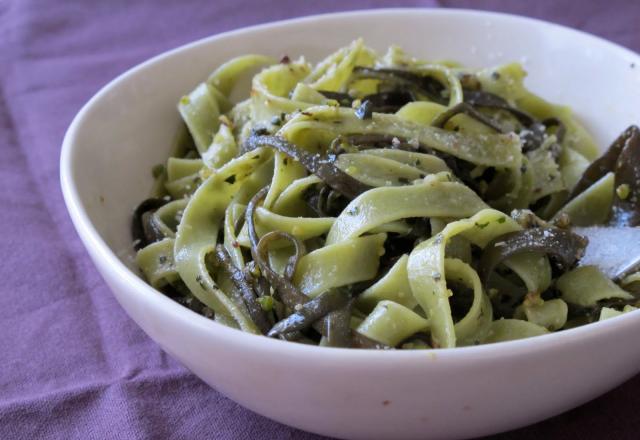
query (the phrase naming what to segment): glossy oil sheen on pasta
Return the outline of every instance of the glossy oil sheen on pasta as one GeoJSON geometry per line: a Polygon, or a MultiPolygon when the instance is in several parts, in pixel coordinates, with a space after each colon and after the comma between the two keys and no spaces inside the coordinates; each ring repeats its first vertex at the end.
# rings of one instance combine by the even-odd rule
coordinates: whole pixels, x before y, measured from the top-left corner
{"type": "MultiPolygon", "coordinates": [[[[637,181],[615,159],[609,167],[591,165],[599,151],[585,129],[573,117],[569,108],[548,103],[523,87],[525,72],[518,63],[483,69],[469,69],[455,63],[417,60],[393,46],[382,57],[357,40],[314,65],[301,58],[276,61],[260,55],[243,55],[223,64],[177,104],[185,127],[177,136],[175,150],[165,165],[156,166],[153,194],[135,211],[133,225],[138,264],[149,283],[185,306],[226,325],[252,333],[323,346],[414,349],[464,346],[535,336],[572,327],[635,309],[639,274],[614,282],[593,266],[575,267],[587,243],[568,226],[611,223],[637,226],[637,181]],[[255,72],[246,100],[235,103],[229,97],[239,77],[255,72]]],[[[640,157],[637,128],[632,127],[617,141],[632,159],[640,157]]]]}

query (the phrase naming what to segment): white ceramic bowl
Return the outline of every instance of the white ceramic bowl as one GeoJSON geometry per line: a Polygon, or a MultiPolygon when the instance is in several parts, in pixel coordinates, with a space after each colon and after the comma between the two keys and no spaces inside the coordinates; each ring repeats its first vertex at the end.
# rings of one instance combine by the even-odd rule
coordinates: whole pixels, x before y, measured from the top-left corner
{"type": "Polygon", "coordinates": [[[601,145],[606,145],[627,125],[640,119],[636,106],[640,99],[640,56],[618,46],[581,32],[535,20],[500,14],[450,10],[379,10],[316,16],[247,28],[204,39],[158,56],[123,74],[99,91],[77,115],[65,136],[61,160],[62,188],[72,220],[93,261],[125,310],[159,345],[213,387],[253,411],[283,423],[309,431],[342,438],[459,438],[490,434],[536,422],[586,402],[630,378],[640,370],[640,311],[607,321],[532,339],[482,346],[431,351],[381,352],[312,347],[255,336],[218,325],[180,306],[152,289],[138,276],[133,263],[129,225],[132,208],[149,193],[151,166],[166,160],[173,134],[179,123],[175,103],[222,62],[238,54],[252,53],[302,55],[314,61],[359,36],[378,51],[397,43],[412,54],[431,59],[451,58],[476,67],[516,60],[522,61],[530,74],[527,86],[548,99],[572,106],[601,145]]]}

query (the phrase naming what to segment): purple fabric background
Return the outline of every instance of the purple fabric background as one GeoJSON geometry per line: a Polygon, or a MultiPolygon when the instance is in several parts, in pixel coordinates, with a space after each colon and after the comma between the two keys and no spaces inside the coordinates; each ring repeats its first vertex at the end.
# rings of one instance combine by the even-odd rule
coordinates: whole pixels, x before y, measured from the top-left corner
{"type": "MultiPolygon", "coordinates": [[[[0,0],[0,232],[0,280],[0,439],[37,438],[85,439],[202,438],[231,439],[321,439],[257,416],[217,393],[164,353],[125,315],[91,264],[67,216],[58,182],[58,159],[63,134],[77,111],[99,88],[121,72],[158,53],[199,38],[243,26],[313,13],[386,6],[392,2],[355,0],[261,2],[232,0],[145,1],[23,0],[0,0]]],[[[600,35],[635,50],[640,50],[640,3],[629,1],[495,1],[402,1],[394,5],[411,6],[471,7],[511,12],[550,20],[600,35]]],[[[639,438],[640,375],[619,388],[590,403],[551,420],[496,437],[502,439],[577,438],[639,438]]]]}

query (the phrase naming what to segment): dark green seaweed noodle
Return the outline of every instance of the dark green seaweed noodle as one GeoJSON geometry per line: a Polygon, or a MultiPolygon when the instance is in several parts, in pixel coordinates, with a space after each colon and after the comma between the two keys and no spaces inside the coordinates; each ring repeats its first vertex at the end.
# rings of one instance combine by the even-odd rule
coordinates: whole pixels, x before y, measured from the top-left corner
{"type": "Polygon", "coordinates": [[[556,118],[548,118],[542,121],[537,121],[534,117],[527,113],[510,105],[507,101],[497,95],[484,91],[463,89],[464,102],[476,109],[486,108],[506,111],[516,118],[525,129],[518,132],[523,142],[523,152],[533,151],[541,146],[548,128],[556,127],[555,135],[559,143],[563,142],[566,129],[562,121],[556,118]]]}
{"type": "Polygon", "coordinates": [[[351,201],[339,193],[323,183],[318,183],[320,184],[313,185],[306,189],[303,194],[303,198],[309,208],[316,213],[318,217],[333,217],[339,215],[348,204],[351,201]]]}
{"type": "Polygon", "coordinates": [[[273,336],[294,331],[300,331],[308,328],[322,318],[325,318],[330,313],[346,306],[350,299],[350,295],[342,290],[336,289],[322,293],[316,297],[298,305],[288,317],[274,325],[268,333],[269,336],[273,336]]]}
{"type": "Polygon", "coordinates": [[[414,100],[421,96],[426,96],[428,100],[442,104],[446,104],[447,100],[442,93],[446,90],[444,85],[434,77],[414,72],[408,70],[388,68],[375,68],[356,66],[353,71],[354,79],[377,79],[384,83],[389,84],[391,90],[406,92],[414,97],[414,100]]]}
{"type": "Polygon", "coordinates": [[[295,247],[295,254],[288,264],[294,268],[298,261],[304,254],[304,246],[295,236],[278,231],[273,231],[272,235],[267,234],[260,239],[255,228],[254,215],[257,204],[265,198],[269,188],[268,186],[258,192],[251,200],[247,207],[245,215],[245,219],[251,244],[251,252],[253,259],[257,264],[263,276],[274,289],[274,293],[277,299],[281,300],[286,306],[292,309],[308,300],[308,297],[299,291],[289,278],[282,276],[272,269],[268,260],[268,247],[271,242],[276,239],[286,239],[291,241],[295,247]]]}
{"type": "Polygon", "coordinates": [[[339,169],[335,164],[335,157],[324,157],[319,154],[313,154],[308,152],[278,136],[258,135],[253,135],[247,139],[245,149],[249,151],[262,146],[273,148],[283,153],[302,164],[310,172],[316,175],[320,178],[329,186],[347,198],[352,199],[372,188],[339,169]]]}
{"type": "Polygon", "coordinates": [[[508,104],[506,100],[494,94],[485,91],[473,90],[464,90],[463,95],[464,101],[474,107],[498,109],[507,111],[513,115],[523,126],[528,127],[532,125],[536,120],[531,115],[508,104]]]}
{"type": "Polygon", "coordinates": [[[167,200],[155,198],[149,198],[139,204],[134,211],[131,226],[131,232],[133,240],[133,245],[135,250],[139,250],[151,243],[164,239],[164,235],[156,225],[152,213],[169,202],[167,200]]]}
{"type": "Polygon", "coordinates": [[[625,130],[611,145],[604,154],[589,165],[567,199],[571,200],[580,194],[609,172],[614,172],[616,189],[625,184],[628,188],[628,193],[623,198],[615,192],[610,213],[609,225],[618,227],[629,226],[640,226],[640,129],[633,124],[625,130]]]}
{"type": "Polygon", "coordinates": [[[240,294],[240,300],[245,306],[249,316],[258,327],[263,334],[266,334],[271,326],[268,318],[257,299],[257,295],[251,283],[244,273],[234,265],[226,249],[222,244],[217,244],[215,251],[215,264],[219,267],[226,273],[232,282],[235,288],[240,294]]]}
{"type": "Polygon", "coordinates": [[[640,295],[636,294],[632,299],[605,299],[597,302],[597,304],[589,306],[582,306],[569,303],[568,306],[568,320],[580,320],[585,322],[583,323],[590,323],[598,320],[601,312],[604,307],[620,310],[628,305],[636,307],[640,307],[640,295]]]}
{"type": "MultiPolygon", "coordinates": [[[[359,100],[363,103],[368,101],[371,108],[371,112],[382,113],[393,113],[397,111],[406,104],[416,100],[416,96],[408,90],[397,89],[366,95],[359,100]]],[[[332,99],[338,102],[342,107],[351,107],[355,99],[347,93],[327,91],[319,91],[328,99],[332,99]]]]}
{"type": "Polygon", "coordinates": [[[479,274],[482,280],[487,281],[489,276],[498,265],[508,258],[525,252],[544,254],[552,257],[558,268],[563,271],[568,270],[574,266],[584,254],[588,242],[586,238],[565,229],[553,227],[538,227],[505,234],[495,239],[486,246],[479,261],[479,274]]]}
{"type": "Polygon", "coordinates": [[[574,187],[569,198],[572,199],[585,190],[609,172],[615,171],[619,156],[627,143],[632,137],[637,137],[639,129],[635,126],[631,126],[618,136],[604,154],[590,164],[584,172],[581,178],[574,187]]]}
{"type": "Polygon", "coordinates": [[[440,128],[444,128],[445,124],[452,118],[459,114],[464,114],[478,121],[499,133],[504,133],[508,132],[505,130],[489,117],[481,113],[468,103],[462,102],[450,108],[442,113],[432,122],[432,126],[440,128]]]}
{"type": "Polygon", "coordinates": [[[624,146],[617,159],[615,169],[615,185],[617,189],[622,185],[626,185],[629,191],[623,198],[615,192],[611,213],[610,224],[617,226],[629,226],[634,227],[640,225],[640,131],[635,125],[626,130],[629,134],[624,146]]]}
{"type": "MultiPolygon", "coordinates": [[[[326,346],[377,349],[392,348],[364,336],[351,328],[352,316],[363,317],[353,308],[357,295],[383,277],[399,258],[410,253],[418,243],[432,236],[430,218],[405,219],[409,233],[388,233],[378,273],[372,280],[328,290],[313,298],[307,296],[292,282],[296,267],[306,252],[322,246],[322,237],[304,241],[283,231],[271,231],[260,237],[256,231],[255,212],[270,190],[267,185],[252,197],[243,216],[234,227],[239,230],[244,222],[248,231],[252,261],[242,268],[236,267],[224,246],[219,244],[207,258],[207,267],[229,278],[232,284],[229,295],[247,314],[263,334],[285,340],[316,344],[322,339],[326,346]],[[280,247],[284,242],[293,252],[281,274],[271,268],[268,251],[276,242],[280,247]]],[[[388,148],[432,154],[444,160],[456,178],[474,190],[491,205],[490,189],[503,183],[504,171],[489,167],[478,170],[476,165],[410,140],[389,135],[352,133],[335,137],[324,155],[311,153],[273,133],[286,122],[286,114],[273,117],[270,125],[256,126],[242,146],[241,153],[261,147],[271,148],[298,162],[322,181],[306,189],[303,199],[318,217],[337,216],[352,199],[372,188],[337,168],[336,160],[340,154],[374,148],[388,148]]],[[[554,276],[575,266],[583,254],[588,240],[570,231],[570,217],[558,214],[553,221],[546,221],[553,213],[541,218],[528,209],[513,211],[512,216],[524,229],[497,237],[484,250],[471,246],[470,264],[478,270],[484,290],[488,292],[501,284],[510,288],[491,297],[495,317],[511,318],[527,293],[523,283],[502,263],[510,257],[525,252],[548,256],[553,265],[554,276]]],[[[464,73],[460,76],[463,92],[463,102],[443,112],[431,124],[445,130],[454,116],[463,114],[500,133],[514,131],[521,138],[522,150],[525,155],[539,148],[553,135],[558,145],[564,142],[567,127],[557,118],[538,119],[508,102],[503,97],[484,91],[476,75],[464,73]]],[[[447,85],[433,76],[400,68],[374,68],[358,66],[354,68],[351,80],[374,79],[378,81],[377,92],[358,97],[346,92],[319,91],[325,98],[335,100],[340,106],[353,108],[357,118],[368,119],[375,113],[394,113],[409,102],[424,100],[447,105],[450,92],[447,85]]],[[[565,203],[576,197],[609,172],[615,172],[615,187],[626,186],[629,191],[614,195],[609,224],[616,226],[640,226],[640,129],[632,125],[616,139],[604,154],[590,165],[567,197],[565,203]]],[[[154,213],[171,198],[151,198],[142,202],[134,212],[131,227],[135,250],[165,238],[154,213]]],[[[598,320],[602,307],[621,307],[640,304],[640,292],[631,300],[604,300],[593,306],[583,307],[569,304],[569,321],[566,327],[598,320]]],[[[160,287],[163,293],[199,314],[212,318],[213,312],[194,297],[180,279],[160,287]]],[[[464,285],[448,280],[453,295],[449,301],[455,322],[465,316],[473,301],[473,292],[464,285]]],[[[193,139],[183,126],[173,157],[198,157],[193,139]]],[[[429,346],[429,334],[417,333],[400,344],[429,346]]],[[[529,207],[540,214],[551,198],[545,196],[529,207]]],[[[540,294],[545,300],[560,297],[554,285],[540,294]]],[[[552,159],[559,163],[558,148],[551,148],[552,159]]],[[[167,171],[158,168],[158,178],[167,171]]]]}
{"type": "Polygon", "coordinates": [[[327,316],[327,345],[335,347],[348,347],[351,343],[351,310],[354,304],[354,298],[351,298],[344,306],[330,312],[327,316]]]}

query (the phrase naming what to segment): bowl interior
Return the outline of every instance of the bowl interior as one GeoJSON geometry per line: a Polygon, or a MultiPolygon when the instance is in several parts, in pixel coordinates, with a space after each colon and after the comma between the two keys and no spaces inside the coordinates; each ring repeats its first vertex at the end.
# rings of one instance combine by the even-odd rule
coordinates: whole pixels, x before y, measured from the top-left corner
{"type": "Polygon", "coordinates": [[[133,267],[129,225],[132,209],[148,194],[152,181],[150,167],[166,160],[179,119],[176,109],[176,102],[221,63],[237,55],[251,53],[296,57],[302,54],[313,62],[360,36],[375,50],[383,51],[391,44],[397,44],[411,54],[426,59],[449,59],[480,68],[516,60],[522,62],[529,74],[525,82],[531,90],[549,100],[569,105],[586,125],[599,144],[604,147],[625,127],[637,120],[637,104],[640,100],[640,67],[635,54],[586,34],[538,21],[511,16],[467,11],[383,10],[370,12],[319,16],[251,28],[205,39],[164,54],[127,72],[101,90],[75,120],[69,143],[70,176],[81,205],[98,234],[115,254],[129,267],[133,267]]]}

